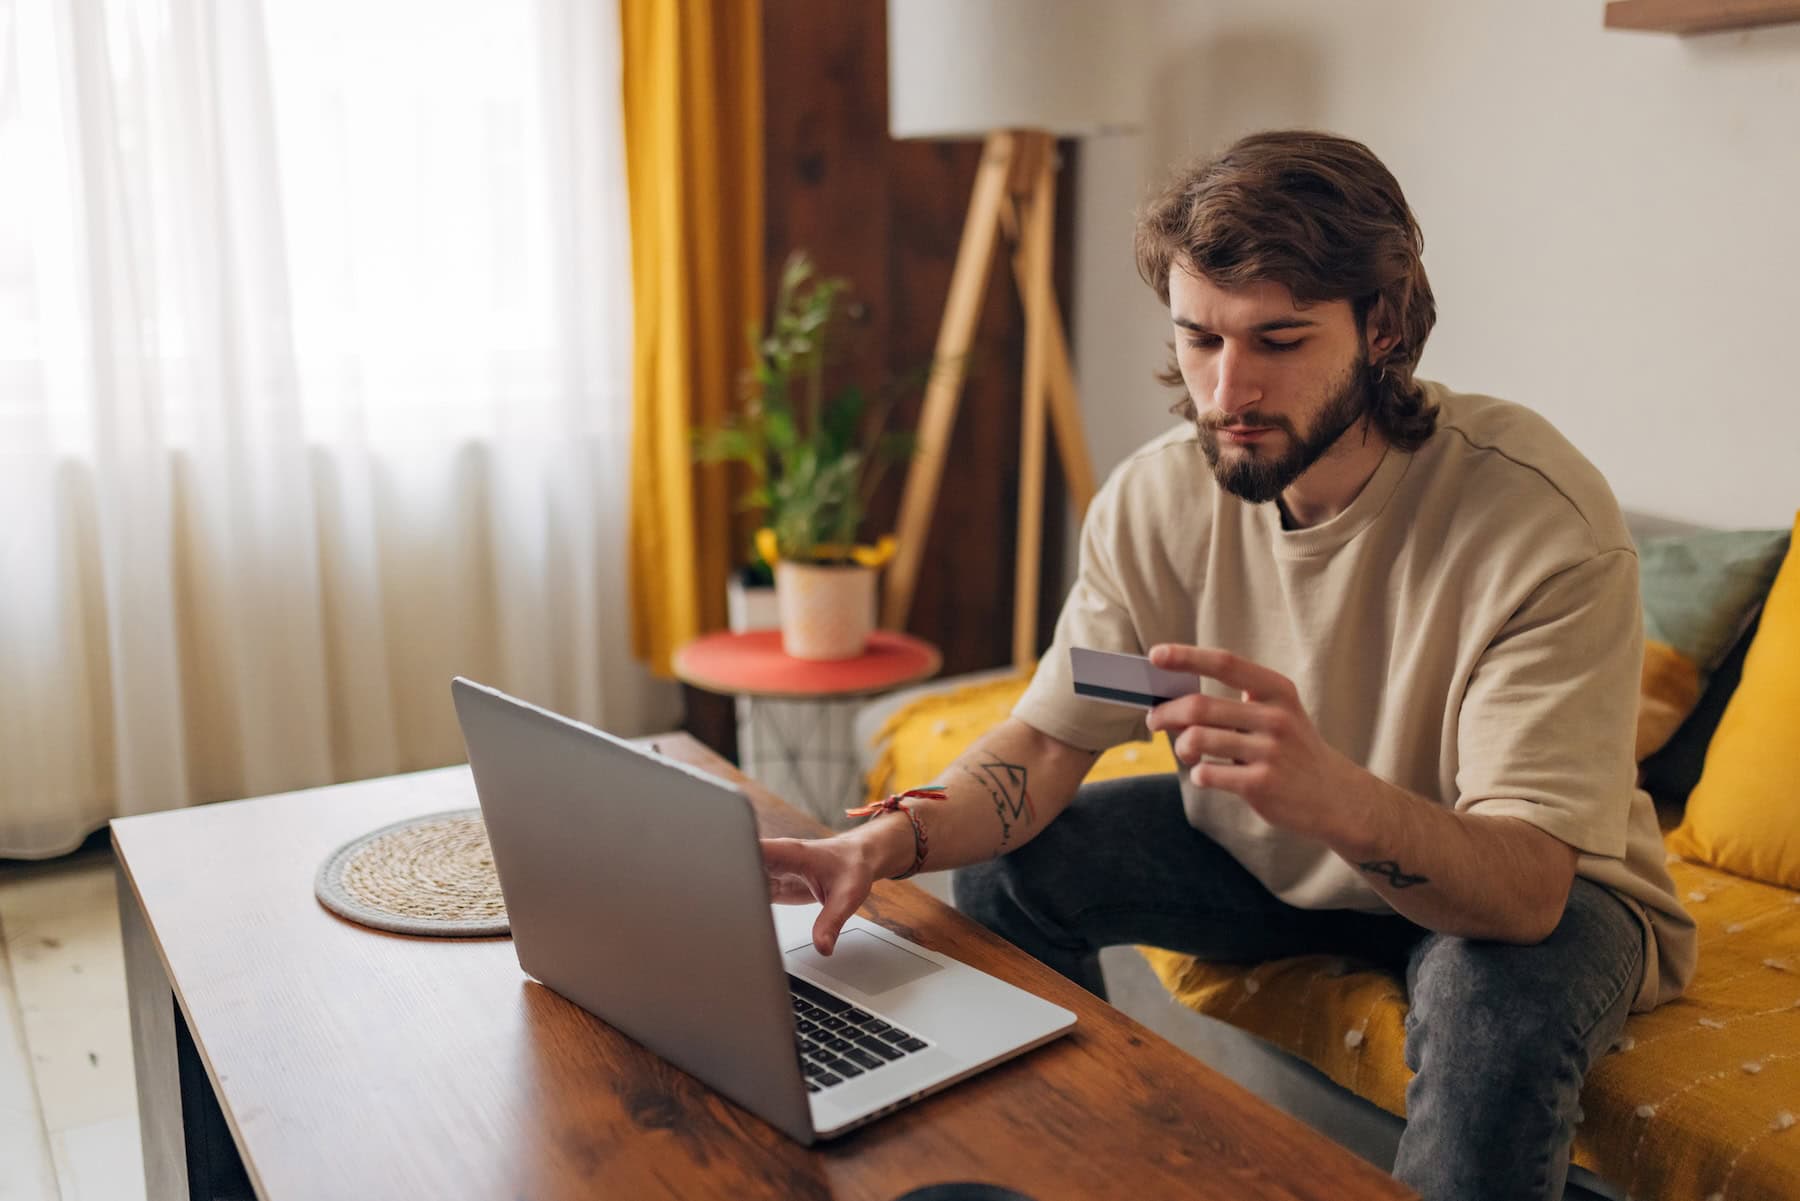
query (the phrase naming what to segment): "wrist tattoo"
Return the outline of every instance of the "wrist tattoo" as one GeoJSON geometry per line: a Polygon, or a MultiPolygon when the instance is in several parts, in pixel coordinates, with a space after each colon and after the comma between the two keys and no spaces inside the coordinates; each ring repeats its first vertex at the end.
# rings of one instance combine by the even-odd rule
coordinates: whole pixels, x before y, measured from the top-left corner
{"type": "Polygon", "coordinates": [[[1009,763],[990,755],[973,765],[963,764],[960,769],[978,782],[988,791],[1001,827],[1001,848],[1008,845],[1013,826],[1022,819],[1028,823],[1035,821],[1035,807],[1026,789],[1028,770],[1022,765],[1009,763]]]}
{"type": "Polygon", "coordinates": [[[1392,888],[1401,889],[1431,882],[1424,875],[1406,873],[1395,860],[1376,860],[1357,864],[1360,869],[1371,874],[1383,877],[1392,888]]]}

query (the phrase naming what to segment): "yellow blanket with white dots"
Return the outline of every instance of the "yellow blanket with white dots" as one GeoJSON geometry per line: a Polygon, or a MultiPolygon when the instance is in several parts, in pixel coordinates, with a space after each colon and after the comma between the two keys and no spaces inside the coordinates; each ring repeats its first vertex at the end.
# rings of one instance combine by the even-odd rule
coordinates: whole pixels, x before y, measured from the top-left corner
{"type": "MultiPolygon", "coordinates": [[[[1672,873],[1699,924],[1700,969],[1687,995],[1650,1013],[1631,1016],[1619,1045],[1590,1068],[1573,1160],[1632,1196],[1720,1201],[1791,1201],[1800,1195],[1800,893],[1760,884],[1693,863],[1672,860],[1672,873]]],[[[1249,966],[1202,964],[1189,956],[1153,948],[1140,950],[1174,998],[1202,1013],[1231,1023],[1312,1063],[1331,1080],[1401,1117],[1410,1073],[1403,1062],[1405,998],[1399,978],[1340,957],[1310,955],[1249,966]]],[[[1024,675],[922,698],[893,715],[877,738],[882,753],[869,782],[871,798],[933,780],[976,736],[1008,715],[1029,678],[1024,675]]],[[[1101,756],[1089,780],[1176,770],[1166,741],[1123,744],[1101,756]]]]}

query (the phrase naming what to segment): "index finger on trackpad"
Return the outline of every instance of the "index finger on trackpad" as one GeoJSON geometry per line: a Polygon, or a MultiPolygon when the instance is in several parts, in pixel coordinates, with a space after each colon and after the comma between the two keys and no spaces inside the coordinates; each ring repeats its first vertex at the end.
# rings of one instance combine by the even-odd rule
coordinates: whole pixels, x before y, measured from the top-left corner
{"type": "Polygon", "coordinates": [[[831,980],[871,996],[880,994],[941,970],[940,965],[886,941],[868,931],[857,929],[844,932],[830,957],[820,955],[809,942],[787,951],[784,956],[791,962],[800,963],[831,980]]]}

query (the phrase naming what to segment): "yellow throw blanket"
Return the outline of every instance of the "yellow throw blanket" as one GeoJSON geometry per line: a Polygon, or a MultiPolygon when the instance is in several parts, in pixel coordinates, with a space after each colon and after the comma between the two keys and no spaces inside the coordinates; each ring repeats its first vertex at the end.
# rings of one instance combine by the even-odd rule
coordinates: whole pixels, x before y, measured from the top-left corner
{"type": "MultiPolygon", "coordinates": [[[[1630,1019],[1620,1047],[1591,1068],[1583,1096],[1585,1119],[1577,1131],[1574,1161],[1636,1197],[1782,1201],[1800,1197],[1800,894],[1739,878],[1695,863],[1675,862],[1670,869],[1699,924],[1700,971],[1686,998],[1630,1019]]],[[[1312,956],[1276,960],[1251,967],[1207,964],[1163,949],[1140,949],[1172,996],[1201,1013],[1225,1020],[1306,1060],[1334,1082],[1402,1117],[1408,1073],[1403,1060],[1405,997],[1399,979],[1342,957],[1312,956]]],[[[893,715],[879,735],[882,753],[870,780],[870,798],[933,781],[979,734],[1007,716],[1029,679],[1024,675],[925,697],[893,715]]],[[[1174,770],[1175,762],[1165,740],[1119,745],[1100,758],[1089,780],[1174,770]]]]}

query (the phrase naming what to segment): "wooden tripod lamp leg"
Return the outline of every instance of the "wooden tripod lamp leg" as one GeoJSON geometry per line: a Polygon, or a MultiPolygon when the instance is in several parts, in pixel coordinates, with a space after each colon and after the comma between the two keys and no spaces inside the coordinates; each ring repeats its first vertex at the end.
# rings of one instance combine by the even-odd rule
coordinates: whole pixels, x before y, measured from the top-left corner
{"type": "MultiPolygon", "coordinates": [[[[1083,517],[1096,489],[1094,470],[1087,446],[1062,318],[1059,310],[1052,304],[1049,322],[1050,351],[1048,381],[1049,411],[1065,482],[1078,520],[1083,517]]],[[[1012,258],[1016,285],[1022,297],[1029,294],[1022,248],[1012,258]]]]}
{"type": "Polygon", "coordinates": [[[915,590],[966,369],[966,362],[988,280],[1001,209],[1016,149],[1014,134],[996,131],[987,138],[963,232],[921,412],[916,455],[910,465],[902,495],[896,533],[898,547],[885,577],[882,623],[885,628],[897,630],[905,627],[915,590]]]}
{"type": "Polygon", "coordinates": [[[1072,372],[1064,328],[1052,296],[1050,303],[1050,364],[1048,390],[1050,415],[1064,477],[1078,522],[1083,518],[1096,490],[1094,470],[1085,437],[1077,390],[1072,372]]]}
{"type": "Polygon", "coordinates": [[[1051,274],[1054,209],[1054,148],[1046,135],[1032,134],[1047,143],[1038,150],[1036,175],[1025,211],[1020,214],[1020,244],[1024,265],[1022,293],[1026,322],[1021,434],[1021,461],[1015,579],[1014,630],[1014,665],[1023,671],[1036,660],[1044,485],[1046,396],[1049,386],[1055,304],[1051,274]]]}

